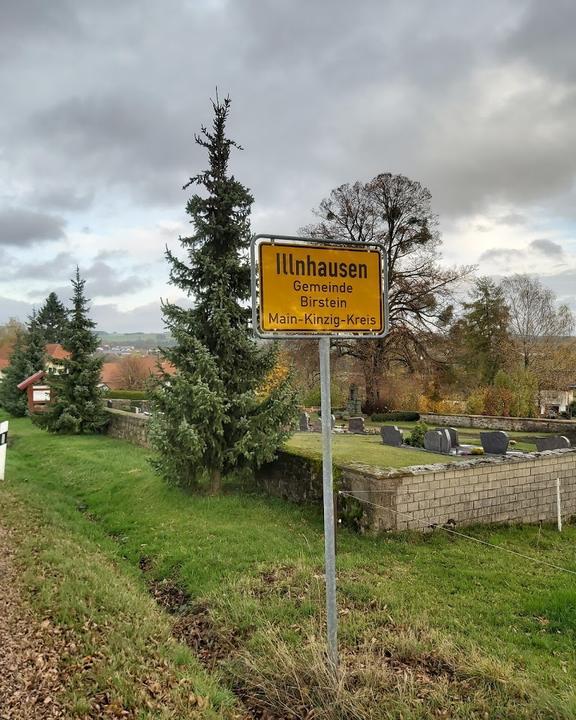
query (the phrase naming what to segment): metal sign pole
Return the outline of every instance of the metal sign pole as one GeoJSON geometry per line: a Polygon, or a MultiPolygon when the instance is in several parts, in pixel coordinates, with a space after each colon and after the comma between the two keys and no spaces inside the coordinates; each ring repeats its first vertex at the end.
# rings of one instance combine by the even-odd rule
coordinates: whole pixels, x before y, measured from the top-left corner
{"type": "Polygon", "coordinates": [[[305,339],[319,337],[323,460],[323,489],[328,659],[335,672],[338,667],[335,544],[335,515],[332,468],[332,434],[330,388],[330,337],[379,339],[387,335],[388,327],[386,251],[380,243],[297,237],[273,234],[261,234],[253,236],[250,246],[252,302],[252,322],[256,337],[264,339],[305,339]]]}
{"type": "Polygon", "coordinates": [[[9,425],[8,421],[0,422],[0,480],[4,480],[5,476],[5,469],[7,450],[7,442],[9,425]]]}
{"type": "Polygon", "coordinates": [[[336,586],[335,535],[335,526],[333,492],[332,451],[332,432],[330,386],[330,337],[320,337],[319,342],[321,393],[321,406],[323,465],[323,496],[324,518],[326,598],[327,621],[328,657],[335,670],[338,666],[337,625],[336,586]]]}

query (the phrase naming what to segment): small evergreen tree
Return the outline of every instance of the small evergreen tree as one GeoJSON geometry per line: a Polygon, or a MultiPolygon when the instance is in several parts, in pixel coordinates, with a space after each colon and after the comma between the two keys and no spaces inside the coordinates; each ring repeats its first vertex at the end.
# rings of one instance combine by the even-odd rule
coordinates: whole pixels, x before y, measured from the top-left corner
{"type": "Polygon", "coordinates": [[[464,366],[478,377],[479,383],[492,384],[498,371],[505,366],[510,352],[511,344],[509,329],[509,312],[505,297],[501,288],[488,277],[477,278],[470,293],[470,300],[463,303],[464,312],[462,317],[458,322],[458,328],[463,351],[461,356],[464,366]]]}
{"type": "Polygon", "coordinates": [[[10,364],[6,369],[0,383],[0,406],[14,416],[19,417],[25,416],[27,411],[27,398],[26,393],[19,390],[16,386],[25,379],[30,376],[30,368],[26,354],[26,335],[24,331],[19,331],[16,336],[15,342],[10,357],[10,364]]]}
{"type": "Polygon", "coordinates": [[[16,336],[16,340],[10,358],[10,363],[0,384],[0,405],[10,412],[14,416],[25,416],[28,408],[26,392],[18,390],[17,385],[34,373],[44,369],[45,365],[44,340],[43,334],[38,325],[37,316],[35,310],[29,318],[25,331],[19,331],[16,336]]]}
{"type": "Polygon", "coordinates": [[[55,292],[51,292],[40,309],[37,316],[38,324],[44,334],[45,343],[63,343],[68,325],[68,311],[59,299],[55,292]]]}
{"type": "Polygon", "coordinates": [[[159,456],[154,464],[169,481],[188,487],[195,485],[204,474],[208,474],[213,492],[219,492],[222,476],[243,467],[252,468],[270,459],[284,439],[296,409],[296,398],[286,377],[263,394],[259,392],[276,363],[276,347],[256,345],[250,330],[250,272],[247,255],[250,239],[249,217],[253,199],[249,191],[227,171],[231,148],[240,146],[226,137],[225,128],[230,106],[229,97],[222,102],[213,102],[214,116],[212,132],[203,127],[195,141],[208,151],[209,168],[192,179],[185,187],[195,184],[206,192],[193,195],[186,207],[197,232],[191,237],[180,239],[188,260],[181,260],[167,250],[171,282],[196,300],[193,308],[186,309],[171,303],[163,304],[164,320],[175,341],[175,346],[161,350],[163,357],[176,367],[176,375],[164,374],[154,394],[150,439],[159,456]]]}
{"type": "Polygon", "coordinates": [[[98,345],[98,340],[93,330],[95,324],[88,316],[87,300],[84,294],[85,280],[81,279],[78,267],[75,277],[72,281],[73,293],[69,327],[63,343],[63,348],[70,353],[70,357],[62,361],[59,374],[50,373],[48,378],[53,398],[46,414],[38,417],[38,422],[52,432],[67,434],[93,433],[101,431],[106,422],[106,415],[102,403],[102,394],[99,387],[102,359],[94,355],[98,345]]]}

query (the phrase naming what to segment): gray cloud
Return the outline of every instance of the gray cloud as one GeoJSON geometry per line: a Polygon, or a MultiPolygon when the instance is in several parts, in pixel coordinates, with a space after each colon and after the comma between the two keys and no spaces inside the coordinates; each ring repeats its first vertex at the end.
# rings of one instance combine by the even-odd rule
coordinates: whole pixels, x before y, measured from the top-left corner
{"type": "Polygon", "coordinates": [[[92,296],[112,296],[123,295],[133,293],[151,285],[150,279],[145,275],[136,273],[125,275],[120,271],[116,270],[112,265],[103,261],[98,259],[84,271],[83,275],[86,279],[86,291],[92,296]]]}
{"type": "Polygon", "coordinates": [[[564,251],[561,245],[555,242],[545,238],[532,240],[524,249],[505,248],[492,248],[485,251],[479,256],[479,261],[500,262],[513,262],[531,255],[545,255],[550,258],[558,260],[564,256],[564,251]]]}
{"type": "Polygon", "coordinates": [[[86,190],[81,193],[70,187],[57,187],[50,189],[46,189],[29,200],[35,203],[38,207],[55,209],[63,211],[79,211],[88,209],[92,205],[94,198],[93,193],[86,190]]]}
{"type": "MultiPolygon", "coordinates": [[[[103,259],[119,257],[120,253],[108,252],[99,254],[92,263],[80,266],[80,276],[86,280],[85,292],[88,298],[101,297],[109,297],[132,294],[150,286],[151,280],[145,268],[134,267],[130,270],[122,267],[118,268],[103,259]]],[[[27,263],[17,268],[14,275],[19,278],[44,278],[49,275],[54,281],[51,287],[47,286],[40,290],[36,289],[31,290],[26,294],[31,300],[39,301],[47,296],[51,292],[55,292],[60,298],[69,298],[72,292],[70,283],[64,284],[67,279],[73,276],[77,262],[76,258],[70,253],[64,252],[45,262],[27,263]]]]}
{"type": "MultiPolygon", "coordinates": [[[[192,140],[201,123],[211,124],[209,100],[216,85],[234,99],[228,130],[247,150],[232,155],[231,169],[255,193],[254,230],[292,233],[312,220],[311,211],[335,186],[386,171],[400,172],[421,181],[432,190],[434,209],[447,221],[503,207],[494,223],[528,227],[534,205],[560,222],[576,217],[576,153],[576,57],[572,50],[576,5],[570,0],[545,3],[534,0],[447,0],[441,3],[368,0],[362,3],[331,0],[281,2],[254,0],[175,0],[168,13],[162,3],[67,0],[15,2],[0,0],[0,91],[4,102],[0,121],[0,197],[12,206],[33,207],[61,223],[51,233],[62,239],[65,216],[69,227],[90,228],[97,237],[115,227],[152,226],[160,218],[182,221],[188,192],[181,189],[188,177],[206,166],[206,156],[192,140]]],[[[107,266],[96,266],[87,278],[95,295],[109,296],[146,283],[143,270],[130,270],[107,274],[107,266]]],[[[481,257],[513,262],[514,250],[499,247],[481,257]]],[[[535,245],[528,250],[558,258],[554,248],[535,245]]],[[[40,238],[26,234],[21,246],[40,238]]]]}
{"type": "Polygon", "coordinates": [[[17,300],[7,297],[0,297],[0,324],[6,323],[11,318],[15,318],[23,322],[24,322],[31,313],[33,308],[32,304],[27,302],[17,300]]]}
{"type": "MultiPolygon", "coordinates": [[[[49,277],[59,279],[71,274],[75,266],[75,260],[72,254],[68,252],[61,252],[51,258],[46,260],[32,262],[28,262],[15,266],[13,277],[17,279],[35,279],[49,277]]],[[[14,266],[14,259],[12,263],[14,266]]]]}
{"type": "MultiPolygon", "coordinates": [[[[98,329],[109,332],[125,332],[129,331],[136,332],[142,331],[149,332],[165,332],[165,327],[162,319],[161,302],[157,300],[129,310],[122,310],[117,304],[98,304],[93,307],[91,315],[98,325],[98,329]]],[[[184,307],[190,307],[190,301],[186,298],[180,297],[174,301],[184,307]]]]}
{"type": "Polygon", "coordinates": [[[24,247],[38,242],[62,239],[65,235],[64,231],[65,223],[64,219],[55,215],[18,208],[6,208],[0,211],[0,245],[24,247]]]}
{"type": "Polygon", "coordinates": [[[94,190],[122,189],[137,202],[184,205],[183,182],[206,162],[192,140],[201,121],[211,121],[207,99],[216,84],[233,95],[234,105],[230,129],[248,150],[233,160],[239,177],[253,188],[259,206],[292,216],[291,230],[311,219],[309,212],[333,186],[388,170],[412,175],[432,188],[436,206],[443,212],[457,215],[477,209],[496,198],[519,202],[552,195],[568,188],[576,163],[565,150],[574,138],[576,119],[570,100],[547,97],[545,88],[529,89],[488,110],[478,105],[476,76],[497,61],[509,65],[526,56],[531,26],[538,26],[538,3],[529,6],[525,0],[491,0],[481,3],[449,1],[434,7],[423,0],[355,3],[339,2],[244,3],[176,2],[167,14],[160,5],[127,2],[115,6],[112,20],[109,3],[58,3],[55,12],[19,13],[23,48],[13,67],[26,78],[37,60],[39,28],[52,28],[64,11],[68,16],[40,76],[51,79],[46,92],[18,101],[3,123],[9,140],[7,160],[33,181],[55,175],[78,190],[80,198],[89,197],[94,190]],[[558,129],[554,139],[542,141],[542,133],[553,117],[558,129]],[[182,77],[190,79],[194,93],[182,93],[182,77]],[[74,56],[75,72],[70,72],[70,56],[74,56]]]}
{"type": "Polygon", "coordinates": [[[504,262],[512,263],[520,258],[521,251],[510,248],[495,248],[484,251],[479,257],[479,261],[504,262]]]}
{"type": "Polygon", "coordinates": [[[527,224],[527,218],[520,213],[512,212],[500,217],[495,220],[496,223],[508,226],[521,226],[527,224]]]}
{"type": "Polygon", "coordinates": [[[552,3],[544,3],[537,0],[530,0],[521,21],[506,42],[505,51],[510,57],[522,59],[540,71],[546,72],[549,76],[572,82],[576,79],[576,57],[574,51],[574,27],[576,27],[576,4],[571,0],[556,0],[552,3]]]}
{"type": "Polygon", "coordinates": [[[529,247],[536,251],[551,257],[559,258],[563,256],[564,251],[561,245],[555,242],[545,238],[540,239],[536,239],[529,243],[529,247]]]}

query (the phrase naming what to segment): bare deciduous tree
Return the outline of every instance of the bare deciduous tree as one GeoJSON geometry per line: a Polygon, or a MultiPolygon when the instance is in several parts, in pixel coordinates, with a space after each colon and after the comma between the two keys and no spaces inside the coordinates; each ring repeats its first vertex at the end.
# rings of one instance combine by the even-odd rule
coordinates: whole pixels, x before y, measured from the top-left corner
{"type": "Polygon", "coordinates": [[[321,221],[302,230],[309,235],[320,238],[332,238],[357,242],[379,241],[384,247],[387,259],[389,302],[390,333],[385,339],[366,341],[341,341],[339,345],[341,352],[356,357],[362,365],[368,402],[376,405],[379,399],[378,382],[383,373],[393,363],[400,363],[412,370],[420,358],[429,356],[430,336],[446,326],[452,316],[452,291],[456,282],[468,274],[472,268],[446,268],[439,265],[438,249],[440,242],[437,217],[431,210],[431,192],[419,183],[404,176],[383,173],[367,183],[346,184],[333,190],[315,212],[321,221]]]}
{"type": "Polygon", "coordinates": [[[503,280],[502,285],[510,311],[510,331],[519,346],[525,369],[534,365],[538,358],[557,347],[557,338],[571,334],[574,328],[574,317],[567,305],[557,305],[554,293],[549,289],[544,287],[538,279],[525,274],[516,274],[503,280]]]}

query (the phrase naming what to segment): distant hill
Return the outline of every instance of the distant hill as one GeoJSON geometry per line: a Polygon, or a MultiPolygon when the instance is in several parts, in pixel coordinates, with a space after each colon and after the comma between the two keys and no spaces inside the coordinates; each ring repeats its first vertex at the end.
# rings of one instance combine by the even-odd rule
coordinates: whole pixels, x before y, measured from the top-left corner
{"type": "Polygon", "coordinates": [[[110,333],[103,331],[96,331],[102,345],[123,346],[132,346],[139,349],[148,349],[156,347],[159,345],[164,346],[169,346],[174,342],[169,333],[146,333],[142,332],[124,333],[110,333]]]}

